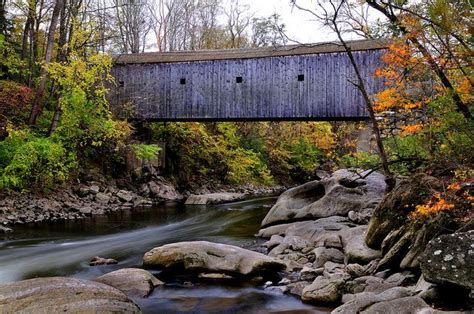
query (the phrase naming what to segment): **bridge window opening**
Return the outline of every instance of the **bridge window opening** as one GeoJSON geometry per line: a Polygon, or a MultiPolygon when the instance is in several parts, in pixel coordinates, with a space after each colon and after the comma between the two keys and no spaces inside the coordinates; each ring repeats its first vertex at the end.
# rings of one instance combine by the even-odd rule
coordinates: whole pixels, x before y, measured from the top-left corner
{"type": "Polygon", "coordinates": [[[236,79],[236,83],[242,83],[243,81],[243,77],[239,76],[237,76],[236,79]]]}
{"type": "Polygon", "coordinates": [[[180,84],[183,85],[187,84],[186,83],[186,79],[185,78],[181,78],[180,80],[180,84]]]}
{"type": "Polygon", "coordinates": [[[304,75],[303,74],[299,74],[297,77],[297,80],[300,81],[304,81],[304,75]]]}

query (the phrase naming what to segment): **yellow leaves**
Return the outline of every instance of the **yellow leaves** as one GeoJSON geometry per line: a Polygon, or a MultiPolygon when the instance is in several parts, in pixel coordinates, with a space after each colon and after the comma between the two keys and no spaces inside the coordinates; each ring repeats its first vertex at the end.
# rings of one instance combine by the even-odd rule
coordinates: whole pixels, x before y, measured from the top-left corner
{"type": "Polygon", "coordinates": [[[429,201],[427,204],[421,205],[417,205],[415,211],[412,212],[410,216],[413,219],[431,216],[444,211],[451,210],[455,207],[454,204],[450,203],[443,198],[439,193],[434,196],[434,199],[429,201]]]}
{"type": "Polygon", "coordinates": [[[401,131],[400,135],[403,136],[405,136],[415,134],[422,130],[423,126],[420,124],[415,124],[413,125],[409,125],[401,126],[401,131]]]}
{"type": "Polygon", "coordinates": [[[374,108],[375,111],[383,111],[391,109],[395,107],[400,103],[402,99],[401,99],[400,95],[395,88],[388,88],[375,95],[374,108]]]}

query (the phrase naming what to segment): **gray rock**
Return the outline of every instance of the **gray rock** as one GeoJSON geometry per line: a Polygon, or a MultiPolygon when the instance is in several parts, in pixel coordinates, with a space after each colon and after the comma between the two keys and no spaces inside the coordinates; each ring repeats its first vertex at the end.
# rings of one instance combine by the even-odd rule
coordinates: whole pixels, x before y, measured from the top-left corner
{"type": "Polygon", "coordinates": [[[331,217],[323,218],[312,221],[305,221],[278,225],[265,228],[260,230],[258,235],[264,238],[268,238],[275,234],[290,236],[298,236],[310,242],[314,243],[315,246],[323,246],[326,239],[336,237],[339,235],[335,232],[355,226],[346,218],[339,216],[333,216],[331,217]]]}
{"type": "Polygon", "coordinates": [[[149,193],[152,197],[166,200],[173,201],[182,199],[182,195],[181,195],[176,191],[175,187],[168,183],[162,182],[151,181],[148,183],[148,187],[149,193]]]}
{"type": "Polygon", "coordinates": [[[414,293],[417,293],[417,296],[421,297],[424,300],[430,303],[432,303],[437,300],[441,298],[440,292],[437,286],[434,284],[427,282],[424,278],[421,274],[416,284],[413,288],[414,293]]]}
{"type": "Polygon", "coordinates": [[[104,265],[113,264],[117,264],[118,262],[117,260],[110,258],[105,258],[97,256],[95,256],[90,260],[89,265],[92,266],[104,265]]]}
{"type": "Polygon", "coordinates": [[[343,273],[345,268],[344,264],[339,263],[335,263],[331,261],[327,261],[324,265],[323,270],[324,268],[324,273],[332,274],[337,273],[343,273]]]}
{"type": "Polygon", "coordinates": [[[100,192],[100,187],[96,185],[93,185],[89,187],[89,193],[96,195],[96,194],[100,192]]]}
{"type": "Polygon", "coordinates": [[[281,254],[286,250],[288,249],[292,251],[300,251],[307,247],[311,245],[312,244],[308,241],[298,236],[293,236],[289,235],[284,237],[282,242],[272,249],[269,253],[270,256],[277,256],[281,254]]]}
{"type": "Polygon", "coordinates": [[[127,296],[142,297],[147,297],[153,290],[157,286],[165,284],[145,270],[136,268],[125,268],[105,274],[95,279],[95,281],[103,283],[118,289],[125,293],[127,296]]]}
{"type": "Polygon", "coordinates": [[[409,296],[412,294],[411,290],[401,287],[395,287],[385,291],[381,293],[368,292],[364,292],[351,295],[344,295],[343,300],[344,298],[345,303],[332,311],[331,314],[341,313],[342,314],[357,314],[361,311],[373,304],[380,302],[384,302],[409,296]]]}
{"type": "Polygon", "coordinates": [[[0,285],[0,313],[42,313],[46,314],[53,313],[69,312],[74,313],[141,313],[139,307],[135,304],[121,291],[108,285],[92,281],[73,278],[57,277],[50,277],[48,278],[38,278],[0,285]]]}
{"type": "Polygon", "coordinates": [[[4,234],[13,232],[13,229],[9,228],[10,227],[2,226],[0,224],[0,234],[4,234]]]}
{"type": "Polygon", "coordinates": [[[427,281],[439,284],[453,284],[470,290],[472,295],[474,295],[473,291],[474,287],[474,230],[466,232],[462,232],[444,235],[430,241],[420,259],[421,269],[424,277],[427,281]]]}
{"type": "Polygon", "coordinates": [[[324,265],[327,261],[331,261],[337,263],[343,263],[344,261],[344,255],[340,250],[333,248],[318,247],[313,250],[313,252],[315,256],[315,260],[313,264],[313,267],[318,268],[324,266],[324,265]]]}
{"type": "Polygon", "coordinates": [[[269,291],[274,292],[279,294],[283,294],[287,292],[289,290],[288,286],[269,286],[264,289],[265,291],[269,291]]]}
{"type": "Polygon", "coordinates": [[[256,252],[240,248],[235,246],[204,241],[194,241],[190,242],[183,242],[170,244],[155,248],[144,254],[144,266],[151,268],[161,268],[165,270],[176,270],[178,269],[193,273],[198,272],[203,272],[223,273],[231,275],[251,277],[260,276],[274,276],[277,272],[285,269],[286,265],[281,261],[256,252]]]}
{"type": "Polygon", "coordinates": [[[288,285],[289,291],[289,293],[300,297],[302,296],[304,288],[310,285],[312,283],[309,281],[297,281],[299,282],[292,283],[288,285]]]}
{"type": "Polygon", "coordinates": [[[377,259],[382,257],[381,251],[372,249],[367,246],[365,242],[365,237],[367,229],[367,226],[358,226],[358,227],[347,229],[342,230],[339,234],[341,237],[344,248],[344,252],[346,259],[347,263],[353,263],[366,264],[373,260],[377,259]]]}
{"type": "Polygon", "coordinates": [[[313,219],[334,216],[345,216],[351,211],[357,212],[363,209],[369,208],[373,208],[381,201],[386,189],[385,179],[382,174],[375,172],[372,173],[363,180],[355,173],[345,169],[341,169],[333,173],[331,177],[326,177],[320,180],[313,181],[291,189],[282,194],[262,222],[262,227],[277,223],[283,223],[303,219],[313,219]]]}
{"type": "Polygon", "coordinates": [[[324,238],[323,242],[323,246],[327,248],[331,248],[342,249],[343,247],[340,236],[337,234],[328,234],[327,237],[324,238]]]}
{"type": "Polygon", "coordinates": [[[366,208],[359,211],[350,211],[348,214],[348,218],[352,221],[358,224],[368,224],[369,220],[370,222],[370,217],[372,216],[373,208],[366,208]]]}
{"type": "Polygon", "coordinates": [[[325,268],[317,268],[317,269],[305,266],[304,266],[300,273],[300,279],[303,281],[312,281],[317,277],[323,273],[324,269],[325,268]]]}
{"type": "Polygon", "coordinates": [[[119,190],[116,194],[117,197],[123,202],[124,202],[128,203],[132,201],[135,197],[132,192],[127,191],[123,190],[119,190]]]}
{"type": "Polygon", "coordinates": [[[419,297],[413,296],[415,297],[406,297],[392,300],[388,301],[379,302],[370,306],[364,310],[359,313],[363,314],[375,314],[379,313],[390,314],[410,314],[417,313],[418,311],[429,307],[427,303],[419,297]]]}
{"type": "Polygon", "coordinates": [[[235,277],[221,273],[200,273],[199,275],[198,273],[198,278],[210,280],[231,280],[235,279],[235,277]]]}
{"type": "Polygon", "coordinates": [[[93,211],[92,207],[88,206],[84,206],[86,207],[81,207],[79,211],[81,211],[79,212],[86,216],[91,216],[93,212],[93,211]]]}
{"type": "Polygon", "coordinates": [[[95,196],[95,200],[100,203],[104,204],[108,204],[111,198],[111,196],[107,194],[98,192],[95,196]]]}
{"type": "Polygon", "coordinates": [[[245,199],[245,194],[239,193],[210,193],[212,194],[194,195],[190,195],[184,204],[189,205],[198,205],[219,204],[233,202],[243,200],[245,199]]]}
{"type": "Polygon", "coordinates": [[[267,247],[268,250],[272,250],[275,247],[282,243],[284,238],[282,236],[278,235],[272,235],[270,239],[270,240],[263,244],[267,247]]]}
{"type": "Polygon", "coordinates": [[[303,301],[312,302],[329,303],[333,303],[339,301],[341,294],[341,290],[344,284],[344,281],[340,279],[335,279],[327,278],[320,276],[315,279],[311,285],[305,287],[301,297],[303,301]]]}

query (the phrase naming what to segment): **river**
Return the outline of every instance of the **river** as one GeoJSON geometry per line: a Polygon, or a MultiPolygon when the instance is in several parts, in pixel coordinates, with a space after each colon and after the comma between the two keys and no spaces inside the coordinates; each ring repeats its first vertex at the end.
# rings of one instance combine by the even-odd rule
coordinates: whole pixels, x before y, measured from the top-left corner
{"type": "MultiPolygon", "coordinates": [[[[151,208],[137,209],[77,221],[57,223],[48,223],[15,227],[15,233],[0,242],[0,282],[8,282],[37,277],[50,276],[66,276],[87,279],[92,279],[105,273],[127,267],[141,267],[143,254],[154,247],[173,242],[197,240],[204,240],[236,245],[248,248],[256,248],[260,241],[255,236],[266,213],[277,199],[273,197],[269,197],[227,204],[203,207],[193,207],[176,204],[165,204],[151,208]],[[119,260],[119,264],[89,267],[89,260],[96,255],[119,260]]],[[[314,307],[304,304],[296,297],[266,291],[262,288],[243,284],[226,286],[209,283],[196,283],[190,286],[185,282],[177,280],[157,289],[147,298],[134,300],[145,313],[312,313],[327,313],[328,309],[314,307]]]]}

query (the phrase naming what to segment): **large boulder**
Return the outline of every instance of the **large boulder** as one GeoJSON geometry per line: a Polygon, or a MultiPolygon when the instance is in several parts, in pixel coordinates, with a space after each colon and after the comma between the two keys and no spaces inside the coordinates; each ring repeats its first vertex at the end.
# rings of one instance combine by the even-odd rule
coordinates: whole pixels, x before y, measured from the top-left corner
{"type": "Polygon", "coordinates": [[[464,232],[460,232],[447,235],[443,235],[430,241],[420,259],[420,264],[423,275],[427,281],[439,284],[445,284],[458,286],[470,291],[473,298],[474,296],[474,239],[474,230],[464,232]]]}
{"type": "Polygon", "coordinates": [[[334,216],[346,216],[350,211],[357,212],[370,208],[374,208],[382,199],[386,190],[385,178],[382,174],[375,172],[370,173],[367,177],[363,178],[366,173],[359,174],[345,169],[341,169],[333,173],[330,177],[326,177],[320,180],[313,181],[291,189],[282,194],[262,222],[263,227],[281,223],[285,223],[300,220],[306,220],[334,216]]]}
{"type": "Polygon", "coordinates": [[[58,277],[51,277],[49,278],[39,278],[4,284],[0,284],[0,313],[43,313],[47,314],[52,313],[66,312],[81,313],[141,313],[139,307],[129,299],[123,292],[110,286],[100,283],[91,281],[72,278],[58,277]]]}
{"type": "Polygon", "coordinates": [[[157,286],[165,284],[145,270],[136,268],[125,268],[105,274],[95,279],[95,281],[109,285],[122,291],[129,296],[140,297],[147,297],[153,290],[157,286]]]}
{"type": "Polygon", "coordinates": [[[425,203],[428,198],[435,193],[440,186],[440,182],[436,178],[422,174],[418,174],[411,177],[400,180],[392,191],[386,195],[380,204],[376,207],[370,220],[365,241],[369,247],[376,249],[380,249],[382,243],[389,233],[401,227],[406,221],[410,214],[415,208],[419,204],[425,203]]]}
{"type": "Polygon", "coordinates": [[[271,257],[235,246],[204,241],[190,241],[170,244],[155,248],[144,254],[144,266],[150,268],[157,268],[165,271],[170,271],[182,270],[189,273],[223,273],[238,277],[254,277],[258,276],[267,277],[273,277],[280,271],[284,270],[286,266],[283,262],[271,257]]]}

